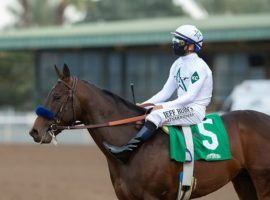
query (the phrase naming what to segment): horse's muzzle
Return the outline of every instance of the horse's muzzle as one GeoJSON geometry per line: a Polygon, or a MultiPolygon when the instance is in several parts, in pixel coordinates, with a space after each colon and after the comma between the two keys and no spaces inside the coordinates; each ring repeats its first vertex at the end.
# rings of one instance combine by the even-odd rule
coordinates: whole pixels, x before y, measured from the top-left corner
{"type": "Polygon", "coordinates": [[[33,128],[32,130],[31,128],[31,131],[29,133],[33,138],[35,142],[40,142],[41,140],[41,138],[40,138],[37,130],[33,128]]]}

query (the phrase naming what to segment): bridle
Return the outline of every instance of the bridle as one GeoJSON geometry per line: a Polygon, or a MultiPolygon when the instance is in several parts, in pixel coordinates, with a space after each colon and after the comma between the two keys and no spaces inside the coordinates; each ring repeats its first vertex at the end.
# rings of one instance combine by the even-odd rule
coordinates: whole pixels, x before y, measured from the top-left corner
{"type": "MultiPolygon", "coordinates": [[[[78,79],[77,77],[72,77],[73,81],[71,86],[69,85],[64,81],[60,79],[59,78],[58,83],[63,83],[65,87],[67,87],[69,92],[68,93],[66,100],[64,102],[60,107],[56,113],[54,123],[50,125],[50,134],[54,137],[56,131],[78,129],[91,129],[104,127],[108,127],[121,125],[131,123],[137,122],[145,119],[147,114],[147,112],[143,115],[118,120],[114,121],[107,122],[99,124],[82,125],[83,123],[79,121],[76,121],[75,104],[74,98],[75,96],[77,87],[78,79]],[[70,126],[64,126],[58,124],[61,124],[62,120],[61,114],[62,114],[70,99],[71,103],[72,111],[73,116],[72,119],[72,125],[70,126]]],[[[153,104],[144,104],[143,108],[144,107],[153,106],[153,104]]]]}
{"type": "Polygon", "coordinates": [[[68,94],[65,100],[61,105],[58,110],[55,114],[55,116],[54,123],[50,127],[52,131],[56,131],[60,129],[58,127],[60,123],[61,125],[62,119],[62,115],[61,115],[65,109],[65,108],[70,100],[71,101],[72,117],[72,126],[74,126],[77,124],[76,121],[75,104],[74,98],[76,91],[77,87],[78,79],[77,77],[70,77],[73,79],[72,84],[72,86],[68,85],[66,82],[61,79],[58,79],[58,83],[62,83],[67,89],[68,87],[68,94]]]}

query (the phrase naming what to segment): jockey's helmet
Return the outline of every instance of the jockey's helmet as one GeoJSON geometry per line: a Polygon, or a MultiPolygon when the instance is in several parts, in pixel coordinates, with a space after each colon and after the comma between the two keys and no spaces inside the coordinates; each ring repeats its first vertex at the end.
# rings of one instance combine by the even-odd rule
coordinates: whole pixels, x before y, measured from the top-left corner
{"type": "Polygon", "coordinates": [[[172,33],[173,37],[172,41],[173,45],[173,48],[175,52],[178,50],[184,48],[182,47],[187,45],[185,44],[194,44],[194,50],[195,52],[199,52],[201,50],[203,41],[203,36],[200,30],[198,30],[195,26],[191,25],[183,25],[179,27],[173,32],[172,33]]]}

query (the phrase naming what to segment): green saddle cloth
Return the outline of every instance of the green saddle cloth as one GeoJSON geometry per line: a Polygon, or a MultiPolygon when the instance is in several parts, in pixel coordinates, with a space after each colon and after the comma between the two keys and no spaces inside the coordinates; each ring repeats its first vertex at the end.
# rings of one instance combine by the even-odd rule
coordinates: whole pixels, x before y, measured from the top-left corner
{"type": "MultiPolygon", "coordinates": [[[[214,113],[206,116],[202,123],[191,126],[192,135],[193,135],[194,148],[195,160],[215,161],[226,160],[231,159],[230,143],[228,137],[227,132],[220,116],[214,113]]],[[[184,137],[181,131],[178,127],[172,126],[168,126],[169,131],[170,143],[170,158],[178,162],[185,162],[185,152],[186,146],[184,137]]]]}

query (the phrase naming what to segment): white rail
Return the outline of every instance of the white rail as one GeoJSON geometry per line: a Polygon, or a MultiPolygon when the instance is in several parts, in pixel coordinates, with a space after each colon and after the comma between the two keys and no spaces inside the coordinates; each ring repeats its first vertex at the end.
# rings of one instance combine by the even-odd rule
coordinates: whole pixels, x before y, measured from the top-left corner
{"type": "MultiPolygon", "coordinates": [[[[34,143],[31,136],[28,133],[32,126],[36,117],[34,113],[33,112],[17,113],[13,111],[4,111],[0,112],[0,143],[34,143]]],[[[58,139],[59,144],[92,144],[93,142],[88,132],[84,130],[78,130],[74,131],[63,131],[63,133],[59,134],[58,139]]]]}

